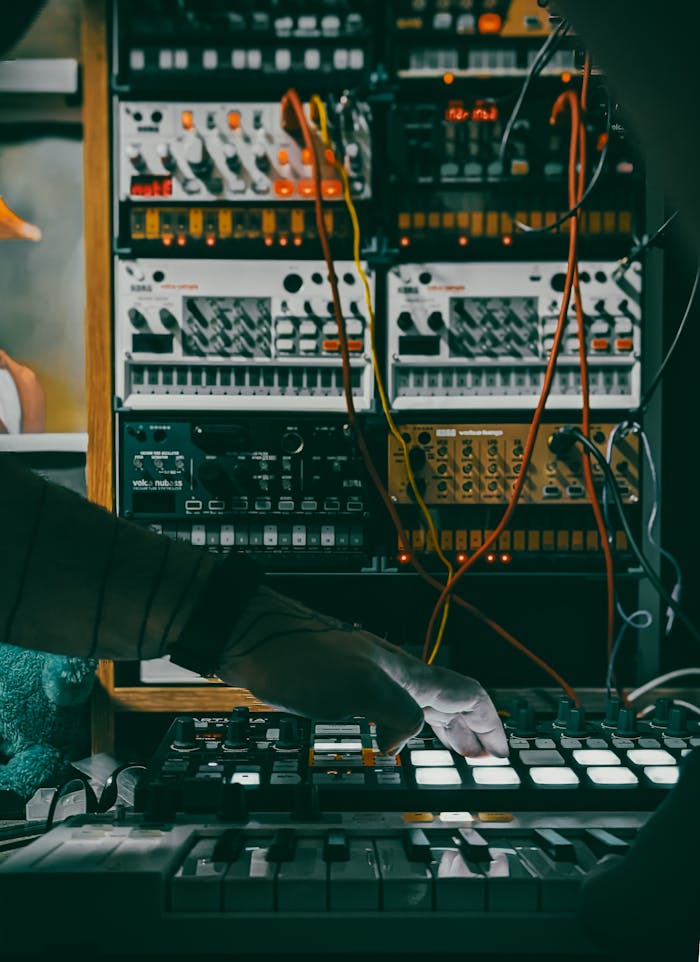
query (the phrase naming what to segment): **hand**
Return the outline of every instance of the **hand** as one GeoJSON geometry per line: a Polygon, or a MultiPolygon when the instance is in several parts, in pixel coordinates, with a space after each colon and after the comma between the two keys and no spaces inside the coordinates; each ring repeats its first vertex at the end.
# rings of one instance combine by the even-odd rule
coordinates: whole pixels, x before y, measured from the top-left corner
{"type": "Polygon", "coordinates": [[[397,752],[421,729],[425,717],[445,746],[465,755],[478,755],[484,751],[506,757],[508,749],[502,725],[490,698],[477,681],[444,668],[428,666],[377,636],[313,611],[263,586],[258,590],[244,612],[224,650],[218,675],[227,684],[246,687],[267,703],[297,714],[327,718],[363,715],[376,722],[378,745],[383,752],[397,752]]]}

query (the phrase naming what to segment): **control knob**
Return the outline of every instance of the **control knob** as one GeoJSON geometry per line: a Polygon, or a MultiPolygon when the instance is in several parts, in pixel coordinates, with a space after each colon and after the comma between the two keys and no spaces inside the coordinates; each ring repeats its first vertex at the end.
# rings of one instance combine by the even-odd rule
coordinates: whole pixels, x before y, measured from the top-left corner
{"type": "Polygon", "coordinates": [[[163,166],[167,171],[171,172],[175,170],[177,166],[177,162],[172,153],[170,146],[166,143],[159,143],[156,148],[156,152],[163,166]]]}
{"type": "Polygon", "coordinates": [[[206,178],[212,170],[212,161],[205,144],[202,138],[195,134],[188,141],[185,147],[184,154],[185,158],[193,173],[201,179],[206,178]]]}
{"type": "Polygon", "coordinates": [[[562,697],[558,704],[556,717],[553,723],[554,727],[562,729],[567,728],[569,723],[570,714],[574,704],[572,699],[568,697],[562,697]]]}
{"type": "Polygon", "coordinates": [[[282,752],[289,752],[298,751],[300,747],[299,738],[299,728],[297,722],[294,718],[286,717],[280,720],[279,731],[279,737],[274,746],[275,749],[282,752]]]}
{"type": "Polygon", "coordinates": [[[128,318],[134,328],[141,329],[147,326],[147,321],[142,312],[135,308],[130,308],[128,312],[128,318]]]}
{"type": "Polygon", "coordinates": [[[634,708],[622,707],[619,712],[616,734],[621,737],[632,737],[638,734],[634,708]]]}
{"type": "Polygon", "coordinates": [[[682,737],[687,736],[688,732],[687,717],[687,712],[685,708],[681,706],[674,706],[670,708],[669,717],[669,721],[667,730],[667,734],[674,737],[682,737]]]}
{"type": "Polygon", "coordinates": [[[583,708],[571,708],[569,715],[569,720],[565,730],[565,735],[569,737],[578,738],[587,735],[585,712],[583,708]]]}
{"type": "Polygon", "coordinates": [[[195,737],[195,732],[194,719],[191,717],[183,716],[175,719],[174,728],[174,736],[172,744],[172,748],[178,751],[193,751],[197,749],[195,737]]]}

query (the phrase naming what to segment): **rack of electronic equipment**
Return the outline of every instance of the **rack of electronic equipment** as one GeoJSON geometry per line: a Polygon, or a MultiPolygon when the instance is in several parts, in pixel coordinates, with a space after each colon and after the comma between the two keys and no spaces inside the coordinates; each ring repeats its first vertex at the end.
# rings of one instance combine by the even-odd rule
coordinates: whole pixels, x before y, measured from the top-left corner
{"type": "MultiPolygon", "coordinates": [[[[638,600],[637,559],[627,535],[641,530],[653,495],[641,485],[643,446],[639,431],[619,426],[635,414],[660,340],[654,257],[619,266],[647,225],[663,221],[663,200],[652,199],[641,162],[601,72],[587,63],[579,38],[537,1],[471,0],[467,2],[343,0],[286,5],[116,0],[112,22],[113,358],[116,510],[120,515],[213,552],[248,551],[281,583],[312,584],[321,607],[334,574],[353,587],[358,619],[372,627],[378,598],[408,612],[420,568],[426,580],[424,623],[449,576],[478,585],[495,621],[511,619],[508,627],[534,648],[547,634],[541,623],[568,617],[572,596],[586,636],[584,653],[570,624],[578,683],[603,685],[607,591],[638,600]],[[597,524],[590,497],[603,500],[604,468],[575,441],[559,446],[551,440],[565,425],[582,426],[612,470],[629,528],[611,508],[597,524]],[[318,231],[327,235],[332,271],[318,231]],[[576,264],[580,300],[571,290],[576,264]]],[[[157,692],[173,682],[198,685],[167,662],[142,664],[137,684],[157,692]]],[[[641,640],[635,668],[647,678],[658,666],[657,642],[641,640]]],[[[440,641],[438,609],[428,651],[440,641]]],[[[515,672],[528,663],[516,653],[515,672]]],[[[653,418],[645,429],[655,443],[653,418]]]]}

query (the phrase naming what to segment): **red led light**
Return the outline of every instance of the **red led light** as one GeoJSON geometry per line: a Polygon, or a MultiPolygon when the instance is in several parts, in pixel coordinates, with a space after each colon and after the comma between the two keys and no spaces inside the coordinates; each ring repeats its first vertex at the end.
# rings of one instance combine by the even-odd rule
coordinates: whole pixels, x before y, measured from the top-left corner
{"type": "Polygon", "coordinates": [[[293,239],[293,245],[298,247],[302,245],[303,241],[302,237],[296,235],[293,239]]]}
{"type": "Polygon", "coordinates": [[[403,552],[399,554],[398,559],[400,563],[404,564],[408,562],[409,562],[410,558],[409,554],[405,552],[403,552]]]}
{"type": "Polygon", "coordinates": [[[495,563],[496,559],[496,555],[493,553],[489,553],[486,555],[486,559],[487,563],[491,564],[495,563]]]}
{"type": "Polygon", "coordinates": [[[171,177],[136,176],[131,178],[130,193],[131,196],[142,197],[168,197],[172,196],[172,191],[173,181],[171,177]]]}
{"type": "Polygon", "coordinates": [[[513,238],[512,235],[507,234],[502,236],[502,244],[507,247],[511,246],[513,242],[513,238]]]}
{"type": "Polygon", "coordinates": [[[467,559],[467,555],[464,553],[459,553],[457,556],[457,561],[460,565],[464,563],[467,559]]]}
{"type": "Polygon", "coordinates": [[[406,236],[402,236],[399,240],[399,243],[401,247],[408,247],[410,244],[410,238],[406,236]]]}
{"type": "Polygon", "coordinates": [[[280,246],[285,247],[288,245],[289,241],[288,237],[283,235],[278,238],[278,242],[280,246]]]}
{"type": "Polygon", "coordinates": [[[210,234],[206,236],[205,241],[206,245],[211,247],[215,245],[216,239],[213,235],[210,234]]]}
{"type": "Polygon", "coordinates": [[[467,246],[469,242],[469,238],[465,235],[460,235],[458,239],[458,244],[461,246],[467,246]]]}
{"type": "Polygon", "coordinates": [[[499,112],[497,106],[493,103],[482,100],[477,100],[471,109],[466,107],[463,100],[453,100],[449,102],[444,114],[444,119],[449,122],[458,123],[469,121],[478,122],[495,122],[499,117],[499,112]]]}
{"type": "Polygon", "coordinates": [[[273,245],[274,241],[273,237],[269,235],[266,235],[264,239],[264,244],[269,247],[273,245]]]}
{"type": "Polygon", "coordinates": [[[180,233],[177,237],[177,242],[178,246],[185,246],[187,240],[185,235],[180,233]]]}
{"type": "Polygon", "coordinates": [[[506,552],[501,553],[499,560],[503,564],[510,564],[512,560],[512,556],[506,552]]]}

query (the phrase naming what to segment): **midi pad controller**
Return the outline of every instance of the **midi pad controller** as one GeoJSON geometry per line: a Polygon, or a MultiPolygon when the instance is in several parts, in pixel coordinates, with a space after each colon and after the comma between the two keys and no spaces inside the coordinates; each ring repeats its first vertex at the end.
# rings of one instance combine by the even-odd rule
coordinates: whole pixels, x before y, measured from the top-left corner
{"type": "Polygon", "coordinates": [[[682,761],[700,742],[700,723],[686,720],[685,710],[660,699],[651,721],[636,721],[634,711],[611,701],[605,718],[592,721],[568,699],[562,699],[556,717],[539,723],[527,703],[518,704],[506,725],[511,756],[464,758],[445,748],[428,726],[395,757],[379,753],[374,723],[359,717],[338,722],[302,719],[285,713],[255,713],[239,706],[228,718],[181,716],[172,724],[137,788],[136,809],[157,812],[295,811],[301,818],[321,811],[500,810],[561,810],[622,811],[654,809],[677,780],[682,761]]]}
{"type": "Polygon", "coordinates": [[[86,945],[98,945],[113,925],[115,905],[123,912],[140,957],[230,957],[232,940],[245,957],[308,954],[310,933],[327,955],[361,953],[373,958],[401,954],[434,958],[436,943],[442,952],[463,956],[466,930],[470,950],[511,958],[524,950],[561,959],[563,953],[596,954],[575,916],[581,885],[600,859],[609,854],[624,855],[647,819],[643,814],[522,815],[500,823],[473,820],[464,813],[445,813],[426,824],[410,826],[400,815],[340,815],[302,822],[272,815],[228,822],[167,819],[154,823],[131,813],[119,819],[79,815],[9,856],[0,866],[0,917],[4,949],[17,958],[27,955],[26,906],[42,904],[42,923],[31,936],[31,953],[74,947],[73,958],[82,958],[86,945]],[[85,911],[79,929],[64,924],[78,902],[85,911]]]}

